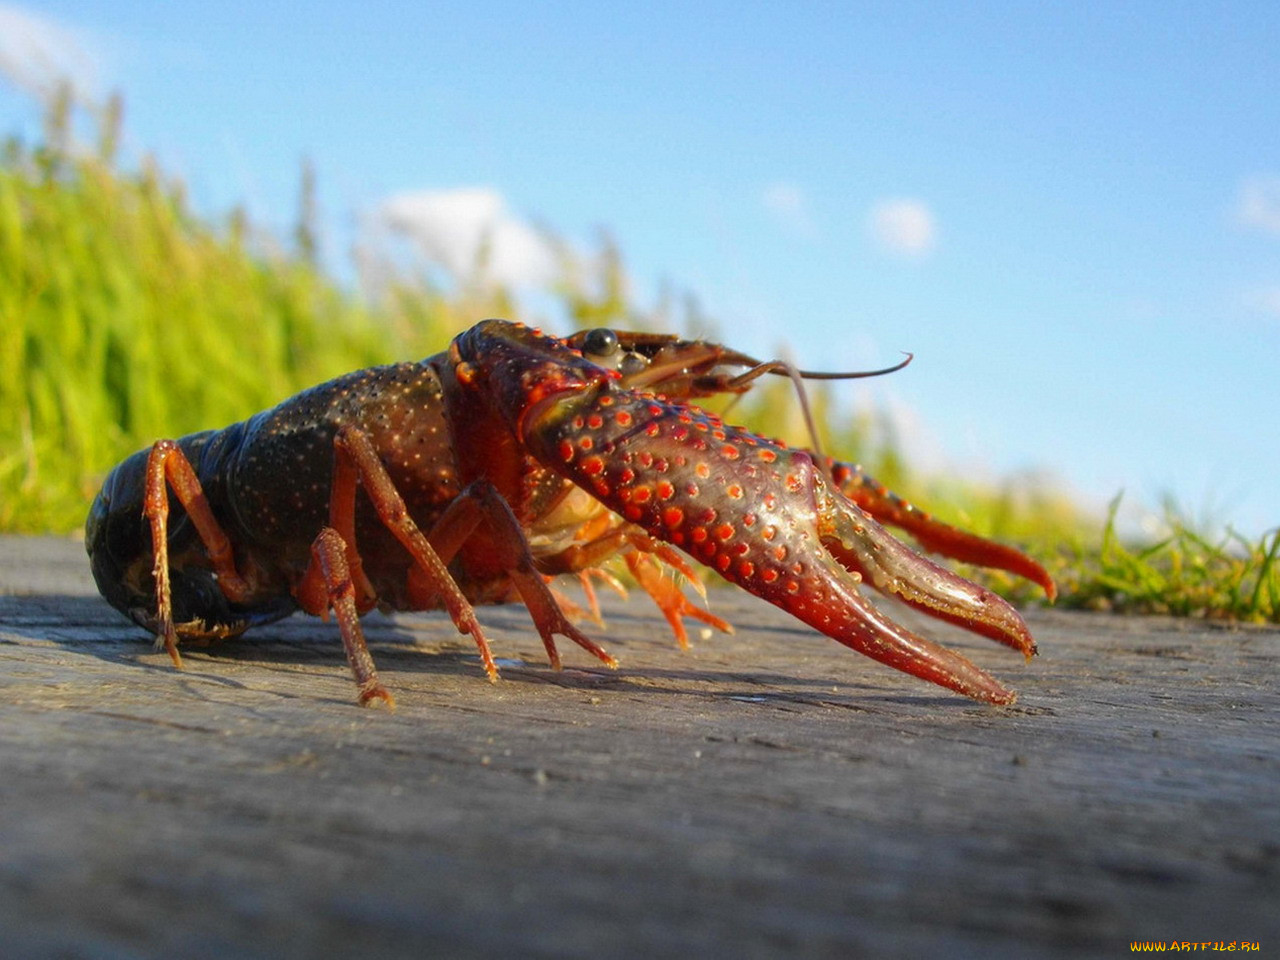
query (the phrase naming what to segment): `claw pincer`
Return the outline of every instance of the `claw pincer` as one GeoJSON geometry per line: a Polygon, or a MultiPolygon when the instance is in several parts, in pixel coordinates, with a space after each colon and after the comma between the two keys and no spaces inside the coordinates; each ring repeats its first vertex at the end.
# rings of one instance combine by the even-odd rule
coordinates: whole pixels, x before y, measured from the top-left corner
{"type": "Polygon", "coordinates": [[[902,627],[865,599],[857,588],[863,582],[924,612],[1003,642],[1031,657],[1036,647],[1021,616],[1004,599],[919,555],[892,536],[832,484],[806,451],[791,449],[735,427],[698,408],[625,386],[618,373],[595,365],[561,342],[524,328],[481,324],[457,339],[453,356],[473,380],[479,374],[489,381],[482,392],[532,457],[592,494],[608,508],[659,539],[675,545],[725,577],[840,642],[886,664],[980,700],[1007,705],[1016,695],[967,659],[902,627]]]}

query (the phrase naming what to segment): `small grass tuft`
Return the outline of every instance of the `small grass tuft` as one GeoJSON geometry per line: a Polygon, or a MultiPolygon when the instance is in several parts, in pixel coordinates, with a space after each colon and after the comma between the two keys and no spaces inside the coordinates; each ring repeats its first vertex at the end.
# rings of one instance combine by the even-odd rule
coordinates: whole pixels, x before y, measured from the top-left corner
{"type": "Polygon", "coordinates": [[[1196,529],[1175,505],[1166,504],[1162,521],[1167,533],[1153,542],[1128,542],[1118,533],[1116,520],[1122,494],[1112,500],[1097,547],[1077,549],[1062,571],[1063,604],[1070,607],[1264,623],[1280,623],[1280,528],[1252,540],[1230,529],[1216,538],[1196,529]]]}

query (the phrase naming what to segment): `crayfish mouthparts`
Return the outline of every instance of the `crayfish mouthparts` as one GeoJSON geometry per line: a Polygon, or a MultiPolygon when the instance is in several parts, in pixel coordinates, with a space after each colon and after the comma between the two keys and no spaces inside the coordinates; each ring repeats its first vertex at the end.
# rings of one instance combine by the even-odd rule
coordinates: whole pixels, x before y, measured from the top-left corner
{"type": "MultiPolygon", "coordinates": [[[[519,601],[526,606],[554,667],[561,662],[554,637],[568,638],[609,667],[615,659],[574,626],[546,582],[552,574],[577,573],[585,583],[614,557],[622,559],[683,641],[687,616],[728,631],[729,625],[690,601],[663,571],[676,571],[698,583],[685,555],[834,639],[894,668],[985,702],[1008,705],[1016,696],[971,661],[903,627],[861,594],[863,584],[923,612],[1033,656],[1036,647],[1024,620],[1006,600],[920,554],[887,532],[882,523],[906,530],[925,550],[1029,577],[1053,596],[1053,581],[1040,565],[1019,551],[936,521],[852,466],[734,427],[688,401],[718,394],[742,394],[763,374],[781,370],[720,345],[665,335],[596,329],[562,340],[507,321],[489,319],[465,331],[434,358],[359,371],[320,385],[238,424],[156,444],[119,464],[108,476],[86,523],[86,546],[98,588],[111,604],[159,636],[176,665],[179,641],[233,634],[302,611],[335,616],[362,704],[395,704],[380,682],[359,619],[368,609],[445,609],[459,631],[472,636],[491,680],[499,673],[473,605],[519,601]]],[[[793,377],[819,376],[787,367],[793,377]]]]}

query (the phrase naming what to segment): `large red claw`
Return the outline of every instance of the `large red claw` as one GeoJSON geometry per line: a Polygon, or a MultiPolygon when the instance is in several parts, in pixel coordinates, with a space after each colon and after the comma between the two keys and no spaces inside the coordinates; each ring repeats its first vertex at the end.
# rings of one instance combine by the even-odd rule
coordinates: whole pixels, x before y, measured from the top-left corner
{"type": "Polygon", "coordinates": [[[620,515],[721,573],[725,577],[840,642],[893,667],[988,703],[1011,704],[1016,695],[969,661],[895,623],[858,593],[862,581],[923,611],[1001,641],[1031,656],[1036,647],[1018,612],[1000,597],[916,554],[857,507],[818,470],[810,453],[790,450],[723,422],[698,408],[627,389],[599,379],[549,394],[517,416],[527,448],[542,462],[566,476],[620,515]]]}
{"type": "Polygon", "coordinates": [[[962,656],[907,629],[865,599],[857,589],[863,582],[916,608],[1012,646],[1031,657],[1036,645],[1020,615],[1001,597],[916,554],[830,486],[805,452],[790,453],[782,485],[792,494],[784,500],[766,495],[762,502],[774,501],[774,523],[763,528],[762,558],[785,558],[782,564],[759,573],[749,565],[730,565],[723,574],[845,645],[887,665],[977,699],[996,704],[1013,704],[1017,695],[962,656]]]}

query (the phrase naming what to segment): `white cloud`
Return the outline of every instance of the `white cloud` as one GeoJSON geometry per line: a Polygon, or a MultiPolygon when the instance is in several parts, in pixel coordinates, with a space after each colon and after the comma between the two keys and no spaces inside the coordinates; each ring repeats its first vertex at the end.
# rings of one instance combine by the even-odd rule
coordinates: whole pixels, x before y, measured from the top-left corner
{"type": "Polygon", "coordinates": [[[412,239],[429,258],[443,265],[459,278],[471,277],[483,261],[484,275],[494,283],[519,287],[538,287],[550,282],[555,277],[555,260],[549,245],[532,227],[509,211],[503,194],[491,188],[470,187],[447,190],[427,190],[404,193],[390,197],[379,206],[375,217],[385,226],[412,239]]]}
{"type": "Polygon", "coordinates": [[[42,97],[48,96],[60,81],[69,81],[77,95],[83,98],[93,98],[99,86],[100,63],[92,42],[84,32],[66,26],[44,15],[38,15],[11,4],[0,3],[0,74],[17,86],[42,97]]]}
{"type": "Polygon", "coordinates": [[[787,182],[777,182],[767,187],[762,193],[761,200],[765,207],[783,227],[793,233],[811,237],[816,234],[816,228],[810,212],[808,200],[803,190],[797,185],[787,182]]]}
{"type": "Polygon", "coordinates": [[[869,219],[870,228],[874,239],[880,247],[891,254],[911,258],[921,258],[932,252],[937,243],[937,230],[934,215],[925,203],[917,199],[899,198],[879,201],[872,208],[869,219]]]}
{"type": "Polygon", "coordinates": [[[1241,184],[1236,211],[1237,220],[1241,225],[1273,234],[1280,235],[1280,177],[1257,176],[1247,179],[1241,184]]]}

